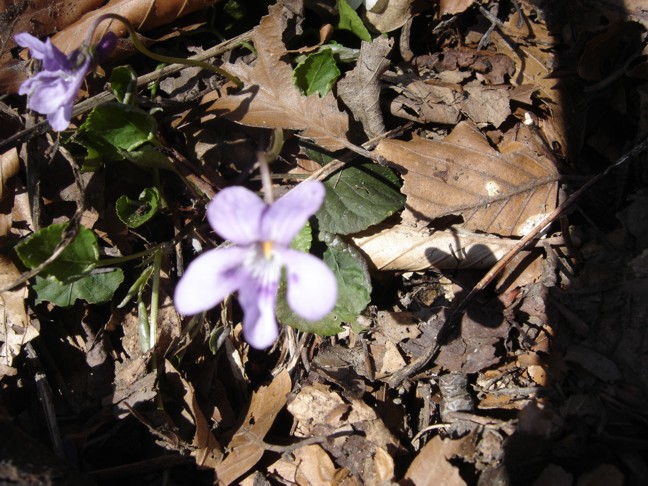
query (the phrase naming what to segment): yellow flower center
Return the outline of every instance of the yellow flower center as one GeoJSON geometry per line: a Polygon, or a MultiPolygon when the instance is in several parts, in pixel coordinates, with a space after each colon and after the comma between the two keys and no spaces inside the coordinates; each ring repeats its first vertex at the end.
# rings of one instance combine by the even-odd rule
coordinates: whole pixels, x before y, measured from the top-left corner
{"type": "Polygon", "coordinates": [[[272,254],[273,242],[271,241],[263,241],[262,243],[262,247],[263,253],[266,259],[271,259],[272,254]]]}

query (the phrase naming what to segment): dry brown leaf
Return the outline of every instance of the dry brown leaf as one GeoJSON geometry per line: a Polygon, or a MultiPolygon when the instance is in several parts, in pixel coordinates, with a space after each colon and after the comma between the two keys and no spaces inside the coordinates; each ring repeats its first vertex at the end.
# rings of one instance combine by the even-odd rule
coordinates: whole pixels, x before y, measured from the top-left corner
{"type": "MultiPolygon", "coordinates": [[[[25,301],[28,292],[27,287],[22,287],[15,290],[0,293],[0,343],[0,365],[11,366],[15,357],[20,353],[23,345],[39,335],[39,329],[33,326],[27,315],[25,307],[25,301]]],[[[0,255],[0,286],[5,286],[19,277],[20,273],[11,260],[4,255],[0,255]]]]}
{"type": "Polygon", "coordinates": [[[390,64],[387,57],[393,45],[393,40],[381,36],[370,42],[362,42],[359,56],[356,65],[353,70],[349,71],[343,79],[338,82],[338,94],[343,101],[351,110],[355,118],[362,123],[365,133],[369,139],[379,135],[385,131],[385,127],[380,104],[380,93],[381,89],[380,78],[390,64]]]}
{"type": "MultiPolygon", "coordinates": [[[[79,47],[86,37],[94,21],[100,16],[106,13],[115,13],[127,18],[137,31],[144,31],[173,21],[192,12],[212,5],[221,0],[112,0],[101,8],[97,8],[104,2],[93,0],[84,0],[81,2],[59,1],[52,5],[43,5],[48,2],[39,1],[34,11],[20,18],[20,22],[27,15],[24,21],[28,23],[29,27],[20,28],[16,25],[14,32],[27,31],[42,36],[63,29],[52,37],[53,43],[64,52],[68,53],[79,47]],[[41,27],[30,28],[34,21],[41,27]],[[47,16],[44,28],[40,20],[47,16]]],[[[0,61],[0,92],[15,93],[26,76],[26,61],[17,61],[7,54],[0,61]]],[[[96,41],[109,30],[120,37],[127,36],[127,30],[122,23],[114,20],[106,20],[98,27],[92,40],[96,41]]]]}
{"type": "Polygon", "coordinates": [[[429,269],[448,270],[463,268],[489,268],[511,249],[516,240],[499,238],[493,236],[453,230],[435,231],[425,228],[418,228],[402,225],[394,225],[366,235],[354,236],[353,241],[376,270],[399,271],[420,271],[429,269]]]}
{"type": "Polygon", "coordinates": [[[474,0],[440,0],[439,5],[439,15],[442,16],[448,14],[457,14],[463,12],[469,8],[474,2],[474,0]]]}
{"type": "Polygon", "coordinates": [[[276,376],[268,386],[261,387],[252,396],[248,411],[243,423],[228,445],[229,453],[222,462],[215,469],[216,475],[220,484],[226,485],[231,483],[251,469],[263,456],[264,450],[263,439],[272,426],[277,415],[286,404],[287,396],[291,389],[291,380],[288,372],[284,371],[276,376]]]}
{"type": "Polygon", "coordinates": [[[388,76],[387,79],[390,84],[390,89],[399,94],[390,102],[390,112],[395,116],[422,123],[436,123],[444,125],[455,125],[461,118],[460,106],[465,96],[460,85],[452,83],[440,82],[432,80],[423,80],[410,74],[404,74],[400,76],[388,76]]]}
{"type": "Polygon", "coordinates": [[[18,172],[20,165],[17,151],[15,148],[0,155],[0,238],[7,236],[10,230],[12,223],[11,215],[14,201],[14,194],[13,185],[11,181],[18,172]]]}
{"type": "Polygon", "coordinates": [[[318,445],[308,445],[298,449],[292,453],[293,458],[283,457],[267,468],[270,472],[279,476],[291,484],[297,484],[307,486],[332,485],[336,484],[335,480],[336,470],[333,462],[325,451],[318,445]]]}
{"type": "MultiPolygon", "coordinates": [[[[81,19],[54,36],[52,40],[62,51],[67,53],[77,48],[85,38],[95,20],[105,13],[113,13],[118,14],[128,19],[137,31],[145,31],[161,25],[165,25],[192,12],[211,6],[220,0],[111,0],[108,4],[85,15],[81,19]]],[[[100,25],[95,34],[94,40],[96,41],[108,31],[112,31],[119,37],[127,36],[127,30],[122,23],[114,20],[106,20],[100,25]]]]}
{"type": "Polygon", "coordinates": [[[68,0],[34,0],[28,1],[2,0],[0,4],[0,11],[7,14],[0,16],[0,37],[2,44],[6,48],[14,47],[13,35],[19,32],[27,32],[39,37],[61,30],[79,19],[84,14],[102,5],[103,0],[76,0],[72,2],[68,0]]]}
{"type": "Polygon", "coordinates": [[[222,67],[239,78],[246,86],[243,90],[233,95],[225,96],[216,100],[208,111],[220,113],[227,118],[245,125],[269,128],[280,128],[301,131],[302,136],[312,139],[320,146],[333,151],[347,147],[348,116],[338,109],[337,101],[331,92],[321,99],[317,94],[304,97],[293,84],[291,66],[281,58],[287,53],[282,38],[286,19],[291,16],[290,10],[279,3],[271,7],[267,16],[263,17],[259,25],[254,29],[253,41],[257,51],[257,58],[252,66],[239,62],[235,64],[226,64],[222,67]]]}
{"type": "Polygon", "coordinates": [[[194,448],[190,454],[196,459],[196,464],[201,467],[206,467],[215,468],[222,462],[223,454],[223,448],[211,431],[211,427],[209,422],[200,408],[196,396],[194,388],[191,383],[184,379],[168,360],[165,360],[165,367],[167,376],[173,375],[173,380],[181,384],[184,391],[184,402],[186,407],[190,412],[196,428],[192,444],[194,448]]]}
{"type": "Polygon", "coordinates": [[[411,9],[412,0],[390,0],[377,3],[375,7],[367,11],[363,17],[366,23],[375,30],[382,33],[390,32],[403,26],[412,16],[411,9]]]}
{"type": "Polygon", "coordinates": [[[403,170],[404,185],[401,191],[407,196],[406,207],[421,219],[429,221],[446,216],[461,215],[467,229],[505,236],[523,236],[557,206],[558,172],[552,163],[544,157],[539,156],[520,144],[517,151],[503,154],[491,147],[487,140],[472,123],[462,122],[442,141],[415,139],[411,141],[383,140],[376,148],[376,152],[403,170]]]}
{"type": "Polygon", "coordinates": [[[436,486],[442,484],[445,486],[462,486],[466,484],[461,477],[457,468],[452,465],[449,461],[452,457],[456,455],[459,441],[454,441],[436,436],[426,444],[413,461],[408,469],[404,479],[412,484],[416,486],[436,486]]]}

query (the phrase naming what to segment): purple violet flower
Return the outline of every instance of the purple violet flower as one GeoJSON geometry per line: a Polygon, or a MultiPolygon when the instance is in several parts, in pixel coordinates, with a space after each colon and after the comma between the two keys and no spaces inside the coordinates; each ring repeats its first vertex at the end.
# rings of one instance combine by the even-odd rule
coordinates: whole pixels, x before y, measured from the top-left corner
{"type": "Polygon", "coordinates": [[[236,186],[224,189],[217,194],[207,208],[207,220],[220,236],[233,242],[236,246],[207,251],[194,260],[187,269],[175,290],[175,306],[181,314],[193,314],[213,308],[228,295],[238,290],[239,301],[244,311],[243,330],[246,341],[255,348],[262,349],[271,345],[279,335],[275,315],[275,307],[282,269],[286,267],[288,305],[300,316],[309,320],[319,320],[332,310],[337,298],[337,283],[334,275],[324,262],[312,255],[291,249],[290,242],[324,201],[325,189],[321,182],[309,181],[300,184],[270,206],[266,204],[250,190],[236,186]]]}
{"type": "MultiPolygon", "coordinates": [[[[42,61],[42,71],[22,83],[19,89],[19,94],[28,96],[27,105],[29,109],[45,115],[52,128],[57,131],[65,130],[69,125],[72,115],[72,109],[82,83],[91,65],[92,56],[87,48],[82,47],[77,49],[67,56],[54,45],[48,37],[44,42],[25,32],[17,34],[14,38],[18,45],[28,48],[32,57],[42,61]]],[[[97,55],[105,55],[105,51],[112,48],[117,43],[113,33],[103,37],[98,46],[97,55]]]]}

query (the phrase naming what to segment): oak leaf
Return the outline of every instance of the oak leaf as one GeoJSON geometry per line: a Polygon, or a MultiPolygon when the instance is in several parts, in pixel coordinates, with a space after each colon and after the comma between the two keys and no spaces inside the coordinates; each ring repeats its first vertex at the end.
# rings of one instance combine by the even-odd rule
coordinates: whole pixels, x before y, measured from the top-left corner
{"type": "Polygon", "coordinates": [[[259,127],[287,129],[301,131],[301,135],[311,139],[324,148],[334,151],[347,147],[348,115],[340,111],[332,92],[321,98],[317,95],[305,96],[294,86],[292,79],[292,69],[284,58],[287,53],[282,37],[286,16],[290,16],[290,11],[279,3],[270,8],[269,12],[254,30],[252,38],[257,51],[257,59],[251,66],[241,62],[221,66],[240,79],[247,86],[238,93],[217,99],[207,111],[220,113],[225,117],[241,124],[259,127]]]}

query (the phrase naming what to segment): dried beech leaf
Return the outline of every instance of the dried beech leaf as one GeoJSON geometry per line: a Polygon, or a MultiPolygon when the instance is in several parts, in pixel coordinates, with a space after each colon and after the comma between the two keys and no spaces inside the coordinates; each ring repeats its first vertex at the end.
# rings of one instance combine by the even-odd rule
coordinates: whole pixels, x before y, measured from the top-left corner
{"type": "Polygon", "coordinates": [[[319,145],[334,152],[347,146],[346,135],[348,128],[348,116],[339,110],[334,96],[330,92],[322,99],[318,95],[304,96],[293,84],[291,66],[281,59],[287,52],[282,40],[285,18],[290,16],[290,11],[280,4],[274,4],[253,32],[253,41],[257,51],[257,58],[252,67],[241,62],[234,64],[226,64],[222,67],[240,78],[247,87],[234,95],[225,96],[216,100],[207,111],[220,112],[227,118],[245,125],[270,128],[281,128],[302,131],[302,135],[313,140],[319,145]]]}
{"type": "Polygon", "coordinates": [[[550,161],[519,144],[519,150],[504,154],[497,151],[490,146],[487,140],[472,123],[462,122],[442,141],[415,139],[411,141],[382,140],[375,151],[404,170],[402,191],[407,197],[406,205],[418,218],[429,221],[451,215],[462,215],[466,229],[505,236],[523,236],[556,207],[558,187],[558,171],[550,161]]]}
{"type": "Polygon", "coordinates": [[[464,268],[489,268],[511,249],[516,240],[500,238],[494,236],[447,230],[441,231],[433,231],[426,228],[418,228],[402,225],[395,225],[370,234],[360,234],[352,239],[376,270],[397,271],[420,271],[428,269],[449,270],[464,268]]]}
{"type": "Polygon", "coordinates": [[[380,78],[390,64],[386,57],[392,48],[393,40],[381,36],[370,42],[362,42],[359,56],[356,65],[353,70],[349,71],[344,78],[338,82],[338,94],[344,102],[351,110],[355,118],[361,122],[368,138],[372,138],[383,133],[385,129],[380,102],[380,78]]]}
{"type": "Polygon", "coordinates": [[[474,0],[440,0],[439,11],[439,15],[442,16],[448,14],[457,14],[463,12],[469,8],[474,2],[474,0]]]}
{"type": "Polygon", "coordinates": [[[326,484],[335,484],[335,479],[336,469],[334,463],[326,452],[318,445],[308,445],[298,449],[292,453],[292,458],[288,455],[284,456],[274,463],[268,468],[269,472],[276,474],[281,477],[287,482],[307,486],[314,486],[326,484]]]}
{"type": "MultiPolygon", "coordinates": [[[[166,25],[181,17],[198,10],[211,6],[220,0],[112,0],[102,8],[94,10],[83,16],[80,20],[69,26],[53,37],[53,42],[64,52],[70,52],[78,47],[85,38],[95,20],[105,13],[114,13],[125,17],[139,31],[145,31],[161,25],[166,25]]],[[[94,40],[98,40],[108,31],[112,31],[119,37],[127,36],[127,30],[122,23],[114,20],[105,20],[96,30],[94,40]]]]}
{"type": "Polygon", "coordinates": [[[382,33],[390,32],[403,26],[412,15],[410,7],[413,0],[390,0],[388,1],[378,2],[377,6],[367,11],[364,17],[365,22],[375,30],[382,33]]]}
{"type": "Polygon", "coordinates": [[[273,424],[276,417],[286,403],[288,393],[290,393],[292,384],[288,373],[285,369],[267,386],[262,387],[252,395],[248,411],[242,425],[236,433],[228,446],[229,453],[222,462],[214,469],[220,484],[230,484],[253,467],[261,458],[264,452],[263,439],[273,424]]]}
{"type": "MultiPolygon", "coordinates": [[[[31,32],[40,37],[62,28],[64,29],[52,37],[53,43],[64,52],[68,53],[79,47],[86,37],[94,21],[105,13],[117,13],[129,20],[136,30],[143,31],[167,24],[194,11],[211,6],[221,0],[112,0],[102,7],[98,8],[103,2],[85,0],[81,2],[60,1],[56,3],[56,10],[51,10],[49,5],[42,6],[31,14],[39,23],[42,16],[52,16],[46,23],[47,28],[34,29],[30,28],[14,29],[15,32],[22,31],[31,32]],[[63,15],[65,21],[53,21],[59,14],[63,15]],[[80,18],[84,12],[88,12],[80,18]]],[[[7,54],[0,61],[0,92],[15,93],[21,83],[26,77],[25,61],[17,61],[7,54]]],[[[96,29],[93,41],[98,41],[107,31],[112,31],[119,37],[127,37],[127,30],[121,22],[114,20],[106,20],[96,29]]],[[[33,22],[29,17],[28,22],[33,22]]]]}
{"type": "Polygon", "coordinates": [[[10,48],[16,46],[12,36],[20,32],[27,32],[39,37],[60,31],[79,19],[84,14],[102,5],[103,0],[76,0],[72,3],[68,0],[55,0],[7,1],[0,2],[0,10],[6,14],[0,17],[0,36],[3,44],[10,48]]]}
{"type": "Polygon", "coordinates": [[[167,376],[173,375],[173,380],[178,382],[182,385],[184,392],[184,402],[187,410],[189,410],[194,421],[195,431],[192,445],[194,448],[190,454],[196,459],[196,464],[201,467],[209,467],[214,468],[221,463],[223,456],[222,446],[211,431],[211,427],[209,422],[200,408],[194,388],[191,383],[184,379],[180,373],[176,371],[172,364],[168,360],[164,362],[167,372],[167,376]]]}
{"type": "Polygon", "coordinates": [[[449,461],[455,455],[458,447],[457,442],[450,439],[442,439],[439,435],[430,440],[419,453],[411,464],[405,476],[405,480],[410,484],[418,486],[435,486],[441,484],[448,486],[464,486],[466,483],[461,477],[457,468],[452,465],[449,461]]]}

